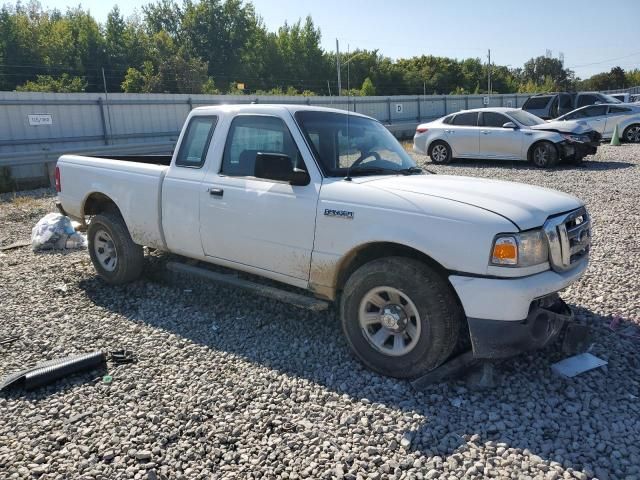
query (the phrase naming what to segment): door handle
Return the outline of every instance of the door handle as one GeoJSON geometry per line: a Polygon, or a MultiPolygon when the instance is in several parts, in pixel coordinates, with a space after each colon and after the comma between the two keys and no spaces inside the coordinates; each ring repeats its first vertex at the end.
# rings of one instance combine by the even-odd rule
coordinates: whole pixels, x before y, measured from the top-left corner
{"type": "Polygon", "coordinates": [[[481,133],[486,135],[490,133],[490,131],[484,130],[485,131],[481,131],[481,133]]]}
{"type": "Polygon", "coordinates": [[[223,197],[224,190],[220,188],[209,188],[208,191],[211,196],[223,197]]]}

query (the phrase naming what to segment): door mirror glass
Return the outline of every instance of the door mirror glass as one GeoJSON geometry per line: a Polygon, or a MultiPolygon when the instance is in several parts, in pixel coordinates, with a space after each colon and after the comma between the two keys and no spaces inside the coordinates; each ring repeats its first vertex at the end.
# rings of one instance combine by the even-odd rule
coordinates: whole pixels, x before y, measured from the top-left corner
{"type": "Polygon", "coordinates": [[[518,129],[518,126],[513,122],[507,122],[502,125],[502,128],[511,129],[518,129]]]}
{"type": "Polygon", "coordinates": [[[306,185],[311,181],[307,171],[301,169],[295,168],[293,161],[288,155],[279,153],[273,153],[257,152],[255,160],[254,176],[257,178],[288,182],[292,185],[306,185]]]}

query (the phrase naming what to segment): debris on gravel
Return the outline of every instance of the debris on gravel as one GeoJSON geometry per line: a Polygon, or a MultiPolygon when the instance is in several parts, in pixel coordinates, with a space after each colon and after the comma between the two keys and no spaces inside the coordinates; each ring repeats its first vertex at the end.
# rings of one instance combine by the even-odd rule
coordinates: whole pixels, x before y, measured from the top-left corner
{"type": "MultiPolygon", "coordinates": [[[[563,358],[559,345],[504,361],[495,366],[501,381],[492,390],[469,389],[463,380],[433,385],[416,394],[408,382],[385,378],[366,370],[350,355],[334,312],[309,312],[207,282],[167,272],[164,266],[171,256],[157,252],[149,253],[144,278],[124,287],[109,286],[97,278],[86,250],[35,253],[26,248],[0,252],[0,337],[19,336],[21,340],[0,347],[0,377],[48,359],[97,350],[133,350],[138,362],[117,366],[110,362],[105,371],[78,374],[32,392],[16,391],[0,395],[0,470],[2,478],[131,478],[135,479],[264,478],[427,479],[452,478],[640,478],[640,342],[609,329],[613,316],[619,316],[619,328],[638,326],[640,315],[640,251],[638,239],[640,232],[640,144],[617,147],[604,146],[581,166],[563,166],[545,171],[516,162],[456,161],[446,166],[432,165],[424,156],[414,158],[439,174],[466,175],[523,182],[561,190],[585,199],[594,222],[594,239],[590,267],[582,279],[562,293],[580,321],[593,328],[593,354],[608,361],[608,365],[567,380],[551,373],[550,365],[563,358]],[[104,374],[112,377],[110,384],[102,381],[104,374]]],[[[0,246],[28,238],[34,223],[54,209],[54,192],[47,189],[0,197],[0,246]]]]}

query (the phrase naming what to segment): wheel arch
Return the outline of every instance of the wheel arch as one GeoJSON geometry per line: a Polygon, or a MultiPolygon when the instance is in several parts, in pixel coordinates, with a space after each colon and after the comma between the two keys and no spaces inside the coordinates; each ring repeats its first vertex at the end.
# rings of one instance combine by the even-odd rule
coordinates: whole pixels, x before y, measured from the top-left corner
{"type": "Polygon", "coordinates": [[[547,143],[553,146],[555,149],[559,159],[561,153],[560,149],[556,143],[556,142],[546,138],[540,138],[542,139],[538,139],[531,144],[528,148],[527,153],[527,161],[531,162],[532,160],[532,153],[535,147],[542,143],[547,143]]]}
{"type": "Polygon", "coordinates": [[[105,212],[112,212],[117,213],[122,217],[122,213],[116,202],[106,194],[99,192],[93,192],[88,194],[83,203],[81,214],[83,219],[89,215],[94,215],[105,212]]]}
{"type": "Polygon", "coordinates": [[[350,276],[359,268],[363,265],[369,262],[380,258],[391,257],[404,257],[418,260],[426,264],[439,274],[446,282],[449,286],[454,294],[457,301],[462,305],[455,290],[448,279],[449,275],[449,271],[437,261],[422,251],[406,245],[398,243],[385,241],[367,243],[356,247],[342,257],[336,270],[335,281],[335,296],[337,297],[344,287],[350,276]]]}
{"type": "Polygon", "coordinates": [[[453,155],[453,150],[451,144],[442,136],[437,136],[430,140],[430,141],[426,146],[427,155],[431,156],[431,150],[434,144],[438,143],[442,143],[448,146],[453,155]]]}

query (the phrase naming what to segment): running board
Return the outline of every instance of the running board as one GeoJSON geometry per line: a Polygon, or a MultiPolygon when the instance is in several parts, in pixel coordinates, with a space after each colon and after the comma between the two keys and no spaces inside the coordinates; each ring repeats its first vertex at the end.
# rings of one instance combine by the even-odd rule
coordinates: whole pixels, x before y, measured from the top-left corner
{"type": "Polygon", "coordinates": [[[190,274],[204,278],[215,282],[253,292],[258,295],[291,304],[291,305],[313,311],[323,311],[328,309],[329,302],[322,300],[270,286],[260,284],[239,278],[235,275],[223,274],[203,268],[176,262],[168,262],[166,266],[168,270],[178,273],[190,274]]]}

